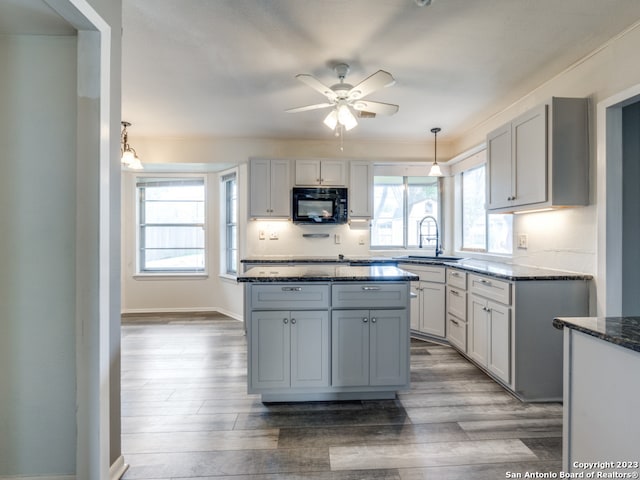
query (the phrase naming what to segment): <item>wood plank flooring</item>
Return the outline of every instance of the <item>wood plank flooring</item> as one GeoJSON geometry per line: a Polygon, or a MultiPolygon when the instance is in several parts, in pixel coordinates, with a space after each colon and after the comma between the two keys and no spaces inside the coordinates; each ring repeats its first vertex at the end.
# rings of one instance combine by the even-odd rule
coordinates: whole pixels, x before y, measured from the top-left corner
{"type": "Polygon", "coordinates": [[[411,347],[411,390],[390,401],[293,403],[263,405],[258,396],[246,394],[246,344],[241,322],[218,315],[191,316],[125,317],[122,328],[122,450],[129,467],[123,479],[294,480],[419,480],[491,480],[507,478],[507,472],[559,472],[561,468],[562,409],[560,404],[522,404],[451,348],[413,339],[411,347]]]}

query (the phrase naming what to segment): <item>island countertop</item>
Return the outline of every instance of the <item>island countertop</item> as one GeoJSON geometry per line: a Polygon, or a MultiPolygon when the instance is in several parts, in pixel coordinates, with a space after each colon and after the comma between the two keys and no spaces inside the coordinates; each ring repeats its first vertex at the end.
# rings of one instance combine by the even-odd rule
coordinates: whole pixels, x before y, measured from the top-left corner
{"type": "Polygon", "coordinates": [[[394,266],[383,265],[379,266],[318,265],[310,265],[288,266],[275,264],[271,265],[254,267],[236,277],[238,282],[331,282],[343,282],[347,281],[360,282],[370,282],[413,281],[419,280],[418,276],[394,266]]]}
{"type": "Polygon", "coordinates": [[[560,317],[553,320],[553,324],[556,328],[561,329],[565,327],[578,331],[640,353],[640,317],[560,317]]]}

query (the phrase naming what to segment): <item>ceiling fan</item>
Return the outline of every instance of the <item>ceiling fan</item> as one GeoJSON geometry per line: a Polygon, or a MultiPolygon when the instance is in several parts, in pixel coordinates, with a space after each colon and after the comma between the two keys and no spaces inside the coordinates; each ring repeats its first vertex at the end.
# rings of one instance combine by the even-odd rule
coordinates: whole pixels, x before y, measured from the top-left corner
{"type": "Polygon", "coordinates": [[[311,75],[307,74],[297,74],[296,78],[322,94],[327,98],[327,102],[289,109],[285,112],[294,113],[334,107],[324,120],[325,125],[334,131],[338,127],[348,131],[355,127],[358,123],[351,109],[355,110],[360,118],[374,118],[378,115],[393,115],[399,110],[398,105],[365,100],[363,98],[379,89],[393,85],[396,81],[391,74],[383,70],[379,70],[355,86],[345,82],[345,78],[349,71],[349,65],[340,62],[334,68],[340,82],[328,87],[311,75]]]}

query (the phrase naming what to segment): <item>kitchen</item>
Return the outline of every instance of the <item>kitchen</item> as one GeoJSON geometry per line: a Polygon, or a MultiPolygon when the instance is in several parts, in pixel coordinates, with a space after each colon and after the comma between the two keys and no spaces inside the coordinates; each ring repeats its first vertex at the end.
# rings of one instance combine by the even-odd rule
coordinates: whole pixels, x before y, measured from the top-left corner
{"type": "MultiPolygon", "coordinates": [[[[627,240],[619,235],[624,218],[617,192],[622,191],[622,176],[612,163],[616,149],[607,145],[607,121],[621,113],[621,106],[638,95],[639,73],[632,59],[639,43],[637,27],[617,30],[615,36],[593,48],[587,56],[576,58],[535,85],[524,90],[492,115],[479,118],[456,139],[447,139],[444,135],[438,139],[438,159],[456,175],[456,165],[482,161],[483,150],[476,148],[486,142],[486,134],[554,96],[589,98],[591,142],[589,205],[571,209],[513,216],[514,239],[526,234],[527,249],[514,247],[510,262],[516,265],[529,265],[592,275],[590,314],[625,314],[622,297],[633,298],[631,284],[622,282],[621,275],[633,277],[625,268],[631,251],[623,248],[627,240]]],[[[236,138],[190,139],[136,132],[138,119],[122,115],[132,122],[129,140],[145,163],[166,165],[184,163],[180,171],[195,174],[193,164],[206,165],[207,186],[211,198],[217,198],[219,175],[237,168],[238,199],[249,198],[249,158],[299,160],[302,150],[306,158],[364,160],[384,165],[424,165],[432,162],[432,146],[427,131],[437,123],[422,125],[423,139],[403,142],[344,138],[344,151],[338,149],[339,142],[333,137],[324,140],[245,138],[239,143],[236,138]]],[[[135,279],[134,239],[135,221],[133,174],[125,174],[123,186],[123,216],[122,311],[126,313],[170,311],[218,311],[239,319],[242,314],[242,287],[232,278],[217,275],[219,238],[210,234],[209,276],[196,279],[135,279]]],[[[347,226],[333,227],[329,238],[302,240],[302,233],[313,233],[284,221],[251,221],[239,224],[240,244],[239,258],[260,257],[265,255],[305,257],[321,251],[326,256],[365,257],[381,253],[368,247],[368,231],[347,226]],[[266,240],[260,240],[262,230],[266,240]]],[[[442,227],[445,253],[467,255],[457,249],[460,244],[456,226],[455,175],[442,179],[442,227]]],[[[238,219],[248,218],[248,205],[240,200],[238,219]]],[[[209,209],[210,221],[216,224],[219,212],[209,209]]],[[[295,70],[285,75],[294,83],[295,70]]],[[[303,103],[313,93],[304,91],[303,103]]],[[[407,252],[384,252],[394,256],[407,252]]]]}

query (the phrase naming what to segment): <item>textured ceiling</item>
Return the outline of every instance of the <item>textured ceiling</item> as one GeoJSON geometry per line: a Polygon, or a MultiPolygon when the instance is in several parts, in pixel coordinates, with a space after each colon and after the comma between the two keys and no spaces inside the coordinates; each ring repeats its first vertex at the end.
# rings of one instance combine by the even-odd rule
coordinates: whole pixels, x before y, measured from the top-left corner
{"type": "Polygon", "coordinates": [[[401,105],[396,116],[360,120],[360,125],[347,134],[353,138],[424,139],[434,125],[442,127],[442,136],[451,139],[505,107],[624,30],[640,18],[640,1],[618,0],[434,0],[430,6],[421,7],[411,0],[123,0],[123,118],[133,123],[131,133],[146,135],[190,135],[331,138],[332,132],[322,124],[326,109],[289,115],[284,109],[322,102],[323,96],[294,78],[297,73],[310,73],[329,86],[338,80],[329,65],[338,60],[352,65],[347,81],[353,85],[379,69],[387,70],[395,76],[397,84],[372,94],[369,99],[401,105]]]}

